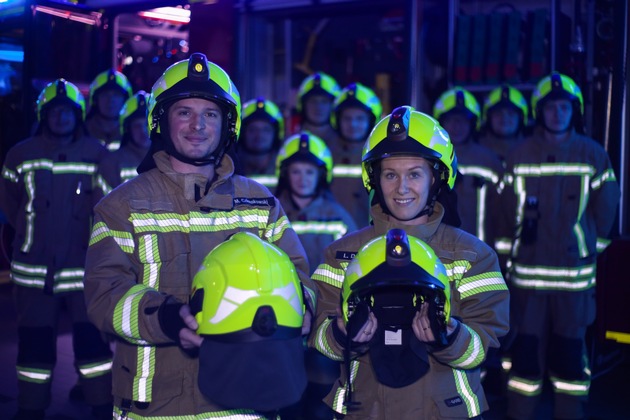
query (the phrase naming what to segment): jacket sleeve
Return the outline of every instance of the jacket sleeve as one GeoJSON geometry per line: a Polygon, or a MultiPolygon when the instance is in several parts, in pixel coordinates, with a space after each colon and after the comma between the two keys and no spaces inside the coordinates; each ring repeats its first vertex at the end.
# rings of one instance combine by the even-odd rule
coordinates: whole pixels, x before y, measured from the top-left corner
{"type": "Polygon", "coordinates": [[[304,287],[306,296],[310,303],[310,307],[315,314],[318,299],[318,292],[314,283],[308,275],[309,271],[309,265],[306,253],[301,243],[297,234],[293,229],[278,199],[276,197],[275,205],[270,212],[266,230],[263,234],[265,239],[284,250],[290,258],[296,268],[299,277],[304,287]]]}
{"type": "Polygon", "coordinates": [[[19,176],[16,163],[11,150],[8,153],[2,168],[2,176],[0,180],[0,209],[4,214],[11,226],[15,227],[16,223],[17,215],[21,201],[19,187],[19,176]]]}
{"type": "Polygon", "coordinates": [[[602,162],[596,173],[591,181],[590,186],[591,192],[586,212],[589,218],[595,221],[597,236],[597,242],[596,246],[598,254],[603,252],[610,243],[610,236],[617,210],[617,206],[620,199],[620,187],[617,180],[609,159],[606,153],[602,149],[602,162]]]}
{"type": "Polygon", "coordinates": [[[433,348],[432,354],[439,361],[455,368],[464,369],[475,368],[485,360],[488,347],[499,347],[498,338],[507,334],[509,327],[509,292],[500,272],[496,256],[489,247],[480,241],[476,247],[454,252],[450,255],[438,255],[445,264],[451,280],[451,313],[461,324],[451,344],[444,348],[433,348]]]}
{"type": "Polygon", "coordinates": [[[317,284],[319,291],[319,297],[316,316],[312,332],[309,338],[309,347],[314,348],[327,357],[333,360],[339,361],[343,360],[343,348],[338,344],[333,335],[332,323],[336,322],[337,310],[340,306],[340,298],[341,288],[344,278],[345,267],[341,266],[335,256],[335,250],[330,246],[324,251],[324,261],[317,268],[313,274],[312,278],[317,284]]]}
{"type": "Polygon", "coordinates": [[[84,290],[88,314],[91,320],[99,330],[119,337],[133,344],[163,344],[172,342],[161,329],[158,317],[158,309],[169,297],[161,293],[155,288],[138,281],[143,274],[140,272],[142,265],[136,256],[142,251],[134,240],[132,224],[129,220],[129,211],[124,204],[106,197],[95,208],[94,223],[86,258],[84,290]]]}

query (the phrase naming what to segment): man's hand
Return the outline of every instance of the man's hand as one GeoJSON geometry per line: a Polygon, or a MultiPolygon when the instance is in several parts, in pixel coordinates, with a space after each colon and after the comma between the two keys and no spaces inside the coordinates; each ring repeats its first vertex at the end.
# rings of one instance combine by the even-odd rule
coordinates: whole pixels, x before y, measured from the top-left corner
{"type": "Polygon", "coordinates": [[[200,347],[204,339],[195,332],[199,326],[195,318],[191,313],[189,305],[183,305],[180,309],[179,314],[186,326],[186,328],[182,328],[179,333],[181,347],[187,350],[200,347]]]}
{"type": "Polygon", "coordinates": [[[304,314],[301,334],[304,336],[308,335],[310,333],[312,324],[312,315],[311,311],[307,309],[304,314]]]}

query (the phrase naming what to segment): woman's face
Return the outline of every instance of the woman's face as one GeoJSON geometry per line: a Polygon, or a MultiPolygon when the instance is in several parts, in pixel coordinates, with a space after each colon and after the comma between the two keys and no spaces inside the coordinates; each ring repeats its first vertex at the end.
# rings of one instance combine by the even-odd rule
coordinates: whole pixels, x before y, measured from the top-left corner
{"type": "Polygon", "coordinates": [[[315,195],[318,181],[319,170],[318,170],[317,166],[311,163],[303,162],[294,162],[288,166],[287,171],[291,192],[300,197],[309,197],[315,195]]]}
{"type": "Polygon", "coordinates": [[[380,184],[386,207],[395,218],[401,221],[408,221],[413,219],[426,207],[429,196],[429,190],[434,181],[431,166],[428,161],[421,157],[405,156],[384,158],[381,164],[380,184]]]}

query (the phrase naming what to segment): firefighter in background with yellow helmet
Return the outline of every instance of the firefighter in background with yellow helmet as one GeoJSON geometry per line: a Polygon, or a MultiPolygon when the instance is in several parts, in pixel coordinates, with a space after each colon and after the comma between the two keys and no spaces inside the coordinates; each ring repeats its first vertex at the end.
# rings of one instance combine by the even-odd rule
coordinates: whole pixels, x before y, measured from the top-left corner
{"type": "Polygon", "coordinates": [[[489,92],[484,101],[481,120],[482,130],[479,137],[479,143],[495,152],[503,163],[511,150],[520,144],[524,138],[524,132],[529,123],[527,102],[519,90],[509,85],[501,85],[489,92]]]}
{"type": "Polygon", "coordinates": [[[148,130],[148,117],[147,104],[149,96],[145,91],[139,91],[126,101],[120,112],[120,127],[122,139],[120,148],[106,156],[99,166],[97,181],[101,196],[107,195],[113,188],[137,176],[137,168],[149,149],[150,141],[148,130]]]}
{"type": "MultiPolygon", "coordinates": [[[[113,393],[116,416],[132,418],[182,416],[235,415],[243,412],[222,408],[203,397],[197,384],[199,359],[189,354],[189,350],[200,344],[196,322],[187,305],[194,275],[209,251],[236,232],[250,232],[283,249],[290,257],[305,288],[307,304],[312,311],[316,291],[308,277],[308,263],[302,246],[277,199],[263,186],[247,178],[234,174],[234,164],[226,152],[237,139],[241,124],[241,105],[238,91],[227,73],[200,53],[193,53],[190,58],[171,65],[153,85],[148,107],[152,146],[138,169],[139,175],[115,189],[102,199],[96,207],[92,236],[86,259],[85,289],[89,316],[102,331],[114,336],[116,340],[113,374],[113,393]]],[[[310,326],[309,311],[304,317],[303,333],[307,333],[310,326]]]]}
{"type": "Polygon", "coordinates": [[[314,134],[323,140],[329,145],[336,141],[337,134],[331,125],[330,119],[335,99],[340,94],[340,88],[336,80],[329,75],[323,72],[316,72],[303,80],[298,89],[297,95],[296,106],[297,111],[301,118],[301,123],[298,132],[302,132],[307,131],[314,134]]]}
{"type": "MultiPolygon", "coordinates": [[[[454,188],[457,170],[457,160],[453,146],[446,131],[432,117],[407,107],[400,107],[380,121],[372,131],[364,148],[363,165],[366,190],[374,192],[374,203],[371,209],[373,225],[363,228],[336,241],[325,250],[325,259],[312,276],[319,287],[320,296],[314,333],[309,337],[309,345],[333,360],[341,361],[348,343],[340,301],[345,277],[351,276],[352,259],[366,244],[395,228],[419,239],[432,248],[446,268],[451,291],[450,320],[446,326],[444,342],[439,342],[425,330],[430,322],[429,314],[414,318],[413,336],[420,342],[416,348],[425,350],[429,368],[415,370],[404,380],[391,379],[386,386],[374,379],[374,370],[360,360],[352,360],[351,370],[354,384],[352,400],[361,404],[346,405],[347,377],[337,382],[325,400],[330,407],[347,418],[479,418],[488,407],[480,383],[480,366],[489,347],[498,345],[498,338],[508,331],[508,291],[500,271],[496,255],[488,246],[477,238],[459,229],[444,223],[445,211],[438,198],[442,189],[454,188]]],[[[410,334],[386,328],[388,324],[378,321],[374,313],[369,312],[350,335],[352,352],[362,352],[375,345],[384,353],[389,345],[396,346],[410,334]]]]}
{"type": "Polygon", "coordinates": [[[243,106],[243,113],[241,134],[237,146],[237,155],[239,173],[252,179],[271,189],[277,185],[277,178],[275,174],[277,153],[284,139],[284,119],[280,110],[275,103],[262,97],[247,101],[243,106]]]}
{"type": "Polygon", "coordinates": [[[288,218],[306,250],[310,265],[311,274],[321,261],[324,248],[333,241],[356,229],[353,219],[344,208],[340,206],[330,192],[329,187],[333,177],[333,166],[331,153],[324,141],[313,134],[303,132],[289,137],[281,147],[276,160],[276,173],[278,184],[275,193],[286,212],[288,218]]]}
{"type": "Polygon", "coordinates": [[[85,103],[83,96],[75,85],[63,79],[57,79],[46,86],[39,95],[37,102],[38,127],[34,136],[19,143],[9,150],[2,171],[0,186],[0,206],[16,233],[13,244],[11,272],[18,323],[18,355],[17,360],[18,396],[18,412],[14,418],[34,420],[44,418],[46,410],[50,404],[52,376],[56,358],[56,342],[60,310],[65,307],[71,315],[74,354],[79,380],[86,402],[94,407],[93,415],[98,418],[111,418],[111,351],[99,332],[89,321],[85,305],[83,286],[85,254],[90,235],[92,209],[95,203],[94,182],[98,164],[108,151],[94,139],[87,136],[84,125],[85,103]]]}
{"type": "Polygon", "coordinates": [[[334,159],[334,178],[331,188],[333,194],[339,202],[353,217],[358,227],[368,226],[369,220],[369,199],[365,191],[361,175],[361,156],[363,146],[372,128],[381,117],[382,107],[380,100],[370,88],[359,83],[352,83],[344,88],[335,100],[333,111],[331,115],[331,124],[338,134],[337,141],[328,144],[334,159]]]}
{"type": "Polygon", "coordinates": [[[508,383],[508,416],[517,419],[533,418],[542,394],[544,379],[548,378],[552,384],[554,397],[553,414],[555,418],[576,419],[585,417],[583,404],[588,395],[590,384],[590,371],[585,342],[587,328],[595,319],[595,289],[597,257],[609,243],[620,195],[620,188],[607,153],[597,142],[583,134],[583,99],[579,87],[569,76],[554,72],[539,81],[532,94],[531,107],[536,124],[533,134],[507,156],[506,186],[502,195],[503,204],[510,219],[504,228],[505,246],[500,249],[508,249],[511,262],[508,273],[511,289],[516,336],[511,350],[512,362],[508,383]]]}
{"type": "Polygon", "coordinates": [[[480,123],[480,109],[475,97],[468,91],[458,87],[446,91],[437,100],[433,109],[433,115],[448,133],[457,154],[459,177],[454,189],[457,194],[457,206],[462,229],[476,236],[491,246],[495,246],[495,234],[493,221],[498,211],[498,197],[501,177],[503,172],[501,163],[497,155],[489,149],[478,144],[475,140],[476,131],[480,123]]]}
{"type": "Polygon", "coordinates": [[[126,100],[132,96],[133,92],[131,85],[126,76],[122,73],[113,69],[109,69],[98,74],[90,85],[89,100],[89,110],[86,119],[86,126],[91,136],[99,140],[108,150],[113,151],[118,150],[122,138],[119,120],[119,114],[126,100]]]}

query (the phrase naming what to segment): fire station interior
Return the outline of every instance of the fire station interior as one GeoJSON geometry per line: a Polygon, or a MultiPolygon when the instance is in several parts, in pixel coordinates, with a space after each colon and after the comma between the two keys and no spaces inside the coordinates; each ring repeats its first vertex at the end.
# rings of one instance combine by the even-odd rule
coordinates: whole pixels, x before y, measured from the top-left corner
{"type": "MultiPolygon", "coordinates": [[[[630,313],[627,309],[630,285],[624,264],[630,254],[629,187],[630,108],[628,104],[628,0],[229,0],[149,1],[96,0],[50,1],[0,0],[0,162],[12,146],[30,135],[36,122],[34,102],[44,85],[61,76],[73,82],[86,94],[95,74],[114,66],[128,77],[134,90],[150,91],[153,83],[169,65],[200,51],[227,71],[238,86],[242,100],[262,95],[273,99],[282,111],[289,127],[297,123],[295,96],[301,80],[317,70],[330,74],[343,86],[357,81],[372,87],[383,103],[384,114],[405,103],[429,114],[440,92],[458,85],[470,90],[480,102],[486,93],[503,82],[513,85],[529,99],[537,80],[555,70],[570,75],[582,89],[585,104],[584,117],[587,134],[606,148],[622,190],[610,247],[599,257],[597,277],[597,318],[587,333],[593,381],[587,408],[589,419],[628,419],[625,401],[630,393],[630,313]]],[[[17,330],[9,275],[12,229],[0,213],[1,244],[0,273],[0,418],[7,418],[16,410],[16,384],[17,330]]],[[[53,419],[89,419],[88,406],[69,400],[68,393],[78,378],[73,367],[70,323],[62,317],[58,340],[58,353],[53,382],[53,402],[48,414],[53,419]]],[[[490,400],[490,411],[484,414],[485,419],[502,419],[506,410],[505,400],[490,400]]],[[[538,418],[551,418],[549,395],[538,418]]]]}

